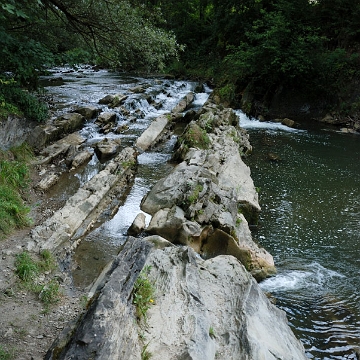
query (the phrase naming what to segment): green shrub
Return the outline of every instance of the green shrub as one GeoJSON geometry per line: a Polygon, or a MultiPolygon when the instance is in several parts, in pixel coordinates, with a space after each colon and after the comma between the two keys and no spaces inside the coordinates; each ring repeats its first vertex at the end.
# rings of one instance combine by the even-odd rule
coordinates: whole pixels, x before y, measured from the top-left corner
{"type": "Polygon", "coordinates": [[[23,114],[27,119],[39,122],[43,122],[47,119],[48,115],[48,109],[46,105],[40,101],[32,94],[26,90],[23,90],[16,82],[11,79],[0,79],[0,114],[4,117],[12,113],[19,115],[23,114]]]}

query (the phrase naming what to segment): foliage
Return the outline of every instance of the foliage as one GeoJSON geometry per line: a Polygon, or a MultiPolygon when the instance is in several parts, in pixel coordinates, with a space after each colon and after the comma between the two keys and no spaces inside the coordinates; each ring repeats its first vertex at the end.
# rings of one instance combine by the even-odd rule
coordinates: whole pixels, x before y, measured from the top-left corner
{"type": "Polygon", "coordinates": [[[31,158],[32,153],[28,145],[25,144],[18,147],[12,148],[9,155],[8,153],[2,153],[0,160],[0,237],[2,237],[10,232],[14,228],[18,228],[29,225],[30,221],[27,216],[29,209],[24,203],[21,197],[21,192],[27,189],[29,181],[29,170],[25,161],[27,161],[31,158]],[[14,160],[7,159],[12,156],[14,160]]]}
{"type": "Polygon", "coordinates": [[[48,311],[49,305],[57,303],[60,299],[60,288],[59,284],[57,280],[51,279],[47,284],[43,285],[39,294],[39,299],[44,303],[46,311],[47,309],[48,311]]]}
{"type": "Polygon", "coordinates": [[[149,272],[151,267],[146,265],[139,275],[134,285],[133,292],[133,303],[136,307],[136,314],[139,321],[143,320],[146,321],[147,312],[154,301],[155,289],[148,277],[149,272]]]}
{"type": "Polygon", "coordinates": [[[192,187],[191,188],[191,192],[187,199],[190,205],[195,203],[198,199],[199,198],[199,194],[203,191],[203,185],[201,184],[196,184],[196,186],[192,187]]]}
{"type": "Polygon", "coordinates": [[[195,123],[191,123],[187,129],[181,137],[180,141],[184,143],[188,148],[194,147],[202,149],[205,149],[209,147],[210,141],[205,129],[203,129],[195,123]]]}
{"type": "Polygon", "coordinates": [[[40,122],[44,122],[48,116],[48,109],[46,105],[38,100],[34,95],[20,87],[19,83],[15,82],[12,78],[5,80],[0,78],[0,116],[3,118],[10,114],[23,115],[28,119],[40,122]]]}

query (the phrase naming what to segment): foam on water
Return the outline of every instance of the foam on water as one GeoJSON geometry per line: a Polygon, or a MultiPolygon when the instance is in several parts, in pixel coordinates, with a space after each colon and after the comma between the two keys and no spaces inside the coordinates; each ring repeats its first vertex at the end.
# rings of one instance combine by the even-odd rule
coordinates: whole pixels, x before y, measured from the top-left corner
{"type": "Polygon", "coordinates": [[[302,269],[286,270],[273,277],[267,279],[260,283],[260,287],[265,291],[270,292],[281,292],[305,289],[308,291],[312,289],[322,288],[324,286],[325,282],[332,278],[337,277],[344,278],[345,276],[335,271],[326,268],[316,262],[304,265],[302,269]]]}
{"type": "Polygon", "coordinates": [[[263,129],[272,131],[276,131],[295,132],[304,132],[304,130],[301,130],[289,127],[277,122],[261,121],[254,118],[249,118],[245,113],[240,110],[235,110],[235,112],[238,116],[240,120],[240,125],[242,128],[249,129],[263,129]]]}

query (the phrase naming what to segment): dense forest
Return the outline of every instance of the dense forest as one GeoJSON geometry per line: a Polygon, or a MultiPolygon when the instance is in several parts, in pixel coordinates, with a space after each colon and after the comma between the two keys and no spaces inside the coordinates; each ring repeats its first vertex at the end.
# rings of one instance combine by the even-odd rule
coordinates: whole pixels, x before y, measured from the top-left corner
{"type": "Polygon", "coordinates": [[[358,84],[360,77],[360,2],[351,0],[155,0],[83,0],[79,1],[61,0],[0,0],[0,50],[1,54],[0,73],[0,114],[21,111],[29,118],[41,121],[46,117],[46,109],[33,101],[29,94],[20,89],[37,90],[38,77],[46,68],[59,64],[75,65],[81,63],[89,63],[100,66],[128,71],[167,71],[179,77],[203,79],[216,86],[218,95],[223,102],[243,108],[248,114],[270,117],[278,115],[322,116],[327,112],[353,125],[358,121],[360,109],[358,84]]]}

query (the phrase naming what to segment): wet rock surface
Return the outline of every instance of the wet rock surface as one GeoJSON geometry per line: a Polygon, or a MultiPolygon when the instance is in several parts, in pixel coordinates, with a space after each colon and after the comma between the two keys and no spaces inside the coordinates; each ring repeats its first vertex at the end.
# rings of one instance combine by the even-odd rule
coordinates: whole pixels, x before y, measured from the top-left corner
{"type": "MultiPolygon", "coordinates": [[[[180,138],[175,157],[179,163],[173,172],[177,176],[166,178],[154,187],[155,198],[149,195],[142,205],[153,217],[147,231],[155,234],[146,241],[130,237],[113,261],[108,264],[91,289],[74,289],[68,269],[72,252],[104,214],[113,214],[134,178],[137,154],[135,147],[124,147],[117,156],[107,161],[92,178],[81,184],[62,200],[49,207],[51,196],[38,208],[39,216],[33,229],[13,237],[17,247],[12,246],[10,237],[2,246],[3,272],[0,277],[0,283],[3,294],[12,294],[17,285],[14,269],[14,257],[26,248],[34,255],[44,249],[50,250],[62,264],[64,271],[57,275],[63,290],[63,297],[48,319],[39,319],[39,328],[28,338],[35,337],[36,341],[26,339],[18,358],[41,358],[59,331],[66,327],[47,353],[46,358],[141,359],[146,348],[155,358],[184,359],[246,358],[291,359],[303,359],[303,349],[288,327],[283,313],[271,306],[262,293],[253,277],[246,271],[241,262],[258,278],[266,276],[273,265],[271,256],[252,241],[248,223],[253,222],[260,208],[249,171],[242,161],[240,156],[252,149],[246,135],[237,125],[238,119],[230,109],[223,109],[210,104],[199,111],[194,111],[183,120],[191,123],[187,130],[188,135],[180,138]],[[138,322],[133,303],[133,286],[145,264],[151,267],[149,277],[156,290],[154,303],[149,312],[148,319],[151,329],[138,322]],[[161,199],[157,190],[167,182],[173,185],[162,190],[172,193],[168,199],[161,199]],[[262,309],[258,315],[265,319],[264,323],[255,315],[254,307],[262,309]],[[188,132],[196,128],[196,138],[188,132]],[[240,172],[234,176],[233,169],[238,167],[240,172]],[[171,242],[183,244],[188,246],[174,246],[171,242]],[[64,326],[74,319],[72,325],[64,326]],[[201,259],[200,254],[209,260],[201,259]]],[[[108,118],[96,117],[99,110],[91,115],[72,113],[59,116],[48,125],[39,127],[32,134],[33,139],[39,136],[36,183],[52,176],[63,176],[90,160],[91,150],[83,144],[82,137],[75,133],[72,137],[63,136],[82,126],[106,122],[108,118]],[[57,142],[44,149],[52,141],[57,142]]],[[[101,94],[99,104],[112,109],[118,114],[116,121],[109,120],[110,127],[106,131],[113,133],[131,130],[131,124],[145,118],[146,112],[136,107],[139,101],[153,101],[153,96],[144,95],[149,86],[140,85],[128,90],[142,97],[117,92],[108,96],[101,94]]],[[[1,335],[19,340],[16,326],[10,324],[19,316],[14,309],[21,303],[26,314],[18,323],[27,328],[41,307],[33,295],[16,290],[14,300],[7,296],[1,308],[8,311],[1,335]],[[29,310],[32,303],[38,310],[29,310]]],[[[183,102],[188,104],[193,100],[189,94],[172,108],[179,108],[166,116],[166,124],[147,140],[145,151],[170,136],[173,124],[182,120],[183,102]]],[[[134,233],[143,236],[144,220],[138,218],[140,225],[134,220],[134,233]]],[[[36,197],[44,199],[56,184],[43,187],[36,197]]],[[[101,142],[96,138],[89,147],[93,148],[101,142]]]]}

